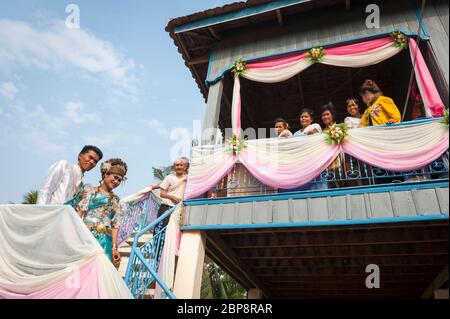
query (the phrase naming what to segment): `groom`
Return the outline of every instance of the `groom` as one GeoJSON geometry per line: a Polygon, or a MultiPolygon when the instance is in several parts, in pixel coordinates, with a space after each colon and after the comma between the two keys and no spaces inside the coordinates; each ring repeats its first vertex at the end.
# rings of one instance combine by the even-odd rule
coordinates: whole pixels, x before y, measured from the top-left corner
{"type": "Polygon", "coordinates": [[[38,195],[37,205],[61,205],[63,204],[74,196],[78,187],[82,181],[85,172],[89,171],[95,167],[98,162],[102,159],[103,154],[98,147],[90,145],[85,145],[79,154],[77,164],[73,164],[63,160],[57,162],[50,167],[44,182],[39,190],[38,195]]]}

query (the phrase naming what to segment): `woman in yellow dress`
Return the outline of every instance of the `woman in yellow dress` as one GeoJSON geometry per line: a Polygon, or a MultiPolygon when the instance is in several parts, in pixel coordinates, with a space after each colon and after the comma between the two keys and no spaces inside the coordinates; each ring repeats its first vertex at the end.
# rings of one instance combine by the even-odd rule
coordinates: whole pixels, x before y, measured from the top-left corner
{"type": "Polygon", "coordinates": [[[366,80],[362,86],[360,92],[363,102],[368,106],[361,118],[361,126],[374,126],[401,122],[401,116],[397,107],[392,99],[383,95],[383,93],[375,82],[371,80],[366,80]]]}

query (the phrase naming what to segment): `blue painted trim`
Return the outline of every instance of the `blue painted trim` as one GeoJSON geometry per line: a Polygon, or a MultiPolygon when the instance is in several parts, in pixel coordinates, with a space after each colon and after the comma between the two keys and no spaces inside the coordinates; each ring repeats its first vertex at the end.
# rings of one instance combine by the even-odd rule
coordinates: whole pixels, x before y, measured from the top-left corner
{"type": "Polygon", "coordinates": [[[423,34],[428,40],[431,36],[428,30],[424,21],[423,22],[423,18],[420,13],[420,9],[418,0],[415,0],[415,6],[414,4],[415,9],[415,13],[422,30],[423,30],[423,34]]]}
{"type": "Polygon", "coordinates": [[[170,289],[153,269],[148,264],[146,261],[145,257],[138,251],[135,252],[137,258],[141,260],[146,269],[150,272],[152,276],[170,299],[176,299],[175,295],[170,291],[170,289]]]}
{"type": "MultiPolygon", "coordinates": [[[[401,29],[391,29],[390,31],[386,32],[365,35],[359,37],[349,38],[342,40],[319,44],[317,46],[325,47],[338,44],[355,41],[381,37],[381,36],[388,35],[392,32],[396,31],[400,31],[408,36],[414,36],[418,37],[419,35],[415,32],[411,32],[407,30],[401,29]]],[[[258,56],[252,58],[244,59],[245,61],[249,63],[253,61],[285,55],[302,52],[302,51],[306,51],[310,49],[310,47],[306,47],[302,48],[293,50],[270,54],[258,56]]],[[[211,84],[215,83],[223,77],[225,73],[231,71],[233,65],[231,65],[223,69],[221,73],[213,79],[209,79],[209,74],[206,80],[207,83],[211,84]]]]}
{"type": "Polygon", "coordinates": [[[365,219],[351,220],[341,220],[319,221],[289,223],[250,224],[243,224],[237,225],[233,224],[225,225],[212,225],[190,226],[181,227],[183,231],[192,230],[208,230],[231,229],[244,229],[277,228],[300,227],[309,227],[332,226],[347,226],[354,225],[377,224],[389,223],[414,222],[440,220],[448,220],[450,215],[422,215],[420,216],[410,216],[386,218],[365,219]]]}
{"type": "Polygon", "coordinates": [[[217,16],[202,19],[174,27],[174,32],[179,33],[184,32],[217,24],[231,21],[248,17],[294,5],[305,2],[308,2],[312,0],[278,0],[276,1],[271,1],[271,2],[248,8],[245,8],[224,14],[217,16]]]}
{"type": "Polygon", "coordinates": [[[312,191],[292,192],[251,196],[229,197],[223,198],[201,199],[186,200],[182,203],[186,206],[213,205],[222,204],[255,202],[268,201],[275,201],[293,199],[301,199],[334,196],[352,195],[387,192],[394,191],[402,191],[406,190],[419,189],[442,188],[449,187],[448,179],[441,179],[423,182],[415,182],[386,185],[361,186],[338,189],[318,190],[312,191]]]}
{"type": "Polygon", "coordinates": [[[210,75],[211,70],[213,62],[213,57],[214,51],[213,47],[210,52],[209,65],[208,63],[207,75],[205,81],[205,84],[208,89],[209,85],[209,84],[207,80],[206,79],[208,79],[210,75]]]}

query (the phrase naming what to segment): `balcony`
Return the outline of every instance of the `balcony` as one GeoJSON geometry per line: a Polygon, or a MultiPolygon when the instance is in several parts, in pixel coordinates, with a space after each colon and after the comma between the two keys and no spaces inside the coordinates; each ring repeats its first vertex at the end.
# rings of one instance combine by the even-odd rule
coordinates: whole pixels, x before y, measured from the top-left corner
{"type": "Polygon", "coordinates": [[[210,198],[219,198],[249,196],[255,196],[291,192],[308,192],[321,190],[340,189],[344,189],[356,187],[371,187],[375,186],[415,182],[438,181],[444,179],[448,179],[449,159],[449,153],[447,150],[441,157],[425,166],[420,169],[408,172],[394,172],[385,170],[368,164],[349,155],[339,156],[337,160],[318,176],[306,185],[296,189],[291,190],[277,189],[266,185],[260,182],[240,163],[235,164],[231,172],[225,177],[213,188],[208,193],[205,197],[210,198]]]}

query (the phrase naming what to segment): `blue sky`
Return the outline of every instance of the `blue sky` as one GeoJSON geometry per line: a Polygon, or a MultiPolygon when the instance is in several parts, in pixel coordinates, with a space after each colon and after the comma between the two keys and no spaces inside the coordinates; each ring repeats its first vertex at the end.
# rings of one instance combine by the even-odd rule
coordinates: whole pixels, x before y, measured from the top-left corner
{"type": "MultiPolygon", "coordinates": [[[[106,158],[121,157],[129,164],[128,181],[116,191],[121,196],[132,193],[152,183],[152,166],[161,166],[170,163],[171,151],[179,150],[180,155],[188,155],[189,140],[180,138],[177,133],[188,130],[192,137],[193,121],[203,119],[205,103],[190,73],[165,29],[167,20],[235,1],[186,0],[149,1],[145,0],[121,1],[117,0],[73,1],[0,0],[0,203],[21,202],[23,194],[30,190],[39,188],[49,166],[57,160],[64,159],[75,162],[80,148],[86,144],[95,144],[103,150],[106,158]],[[70,29],[65,26],[66,6],[71,3],[78,5],[80,12],[80,29],[70,29]]],[[[96,168],[84,177],[87,183],[98,183],[100,170],[96,168]]]]}

